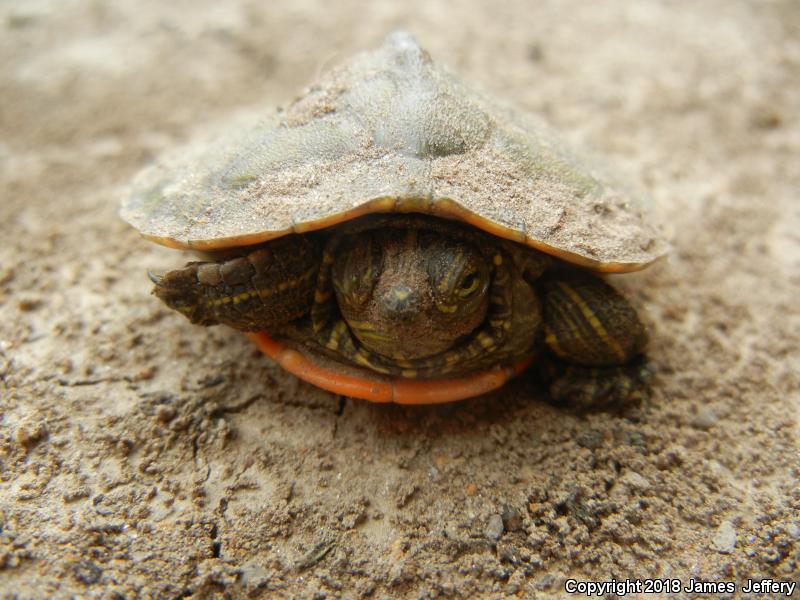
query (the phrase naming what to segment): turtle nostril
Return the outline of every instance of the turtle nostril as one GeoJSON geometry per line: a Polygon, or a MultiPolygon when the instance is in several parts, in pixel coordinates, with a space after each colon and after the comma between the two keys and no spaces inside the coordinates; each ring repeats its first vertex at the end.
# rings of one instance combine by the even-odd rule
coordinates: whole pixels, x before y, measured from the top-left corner
{"type": "Polygon", "coordinates": [[[406,284],[398,284],[391,287],[383,297],[383,304],[388,316],[395,319],[407,319],[418,312],[420,303],[419,294],[413,290],[406,284]]]}

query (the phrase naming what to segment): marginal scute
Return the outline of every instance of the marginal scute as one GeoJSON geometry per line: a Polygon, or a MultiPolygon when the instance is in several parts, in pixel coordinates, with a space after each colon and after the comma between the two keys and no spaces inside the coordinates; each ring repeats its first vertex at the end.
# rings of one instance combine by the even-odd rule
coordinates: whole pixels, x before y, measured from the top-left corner
{"type": "Polygon", "coordinates": [[[518,241],[579,265],[602,271],[630,271],[645,267],[668,250],[659,230],[649,223],[641,199],[610,182],[604,172],[575,157],[546,125],[472,90],[449,71],[434,63],[407,32],[390,35],[382,47],[328,73],[282,112],[228,127],[222,139],[186,148],[143,173],[136,182],[134,194],[122,205],[122,215],[148,238],[168,246],[211,250],[258,243],[292,233],[328,227],[370,212],[415,211],[464,221],[501,237],[518,241]]]}

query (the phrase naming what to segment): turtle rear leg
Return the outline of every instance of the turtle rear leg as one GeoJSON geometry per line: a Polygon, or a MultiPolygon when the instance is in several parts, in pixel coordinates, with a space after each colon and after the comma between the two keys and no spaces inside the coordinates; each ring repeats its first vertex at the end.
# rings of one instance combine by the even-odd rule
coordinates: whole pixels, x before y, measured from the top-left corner
{"type": "Polygon", "coordinates": [[[619,407],[637,403],[649,396],[649,387],[655,372],[654,366],[644,355],[640,355],[628,364],[615,367],[587,367],[572,365],[551,357],[542,357],[537,364],[539,378],[547,384],[549,397],[557,403],[564,403],[578,409],[603,409],[614,406],[619,407]]]}
{"type": "Polygon", "coordinates": [[[168,272],[161,276],[151,276],[155,286],[152,292],[173,309],[185,315],[192,323],[204,325],[224,324],[243,331],[272,330],[308,313],[312,304],[321,254],[319,242],[310,236],[291,235],[268,243],[243,255],[218,261],[188,263],[184,268],[168,272]]]}
{"type": "Polygon", "coordinates": [[[641,354],[647,342],[646,329],[628,300],[604,281],[586,274],[574,275],[558,275],[540,283],[543,298],[544,342],[554,357],[544,363],[542,369],[553,399],[585,407],[628,402],[643,396],[653,371],[641,354]]]}

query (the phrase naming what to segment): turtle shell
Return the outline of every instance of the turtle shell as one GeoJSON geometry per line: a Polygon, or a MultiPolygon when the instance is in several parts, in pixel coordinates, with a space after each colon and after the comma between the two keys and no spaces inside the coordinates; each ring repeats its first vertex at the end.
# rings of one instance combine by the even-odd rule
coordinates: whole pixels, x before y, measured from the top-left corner
{"type": "Polygon", "coordinates": [[[623,272],[641,269],[665,254],[667,247],[657,228],[647,221],[642,201],[610,183],[605,175],[573,156],[547,127],[530,116],[509,108],[466,86],[459,78],[435,63],[408,33],[398,32],[390,35],[380,48],[328,73],[285,109],[259,121],[230,128],[222,140],[188,150],[145,171],[136,181],[134,194],[124,203],[120,214],[150,240],[172,247],[217,250],[259,243],[294,232],[299,233],[322,229],[371,212],[417,212],[464,221],[495,235],[528,245],[575,264],[604,272],[623,272]]]}

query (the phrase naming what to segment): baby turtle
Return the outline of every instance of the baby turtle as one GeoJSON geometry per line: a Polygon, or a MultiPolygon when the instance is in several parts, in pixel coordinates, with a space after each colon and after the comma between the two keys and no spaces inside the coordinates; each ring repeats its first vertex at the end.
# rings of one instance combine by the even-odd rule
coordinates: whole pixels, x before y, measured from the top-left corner
{"type": "Polygon", "coordinates": [[[148,239],[170,247],[204,251],[207,259],[152,278],[158,298],[199,325],[225,324],[246,332],[264,352],[298,377],[336,393],[378,402],[433,403],[463,399],[495,389],[536,361],[549,375],[552,395],[588,403],[634,394],[647,332],[628,301],[593,273],[637,271],[651,264],[667,251],[657,229],[647,223],[639,205],[571,155],[544,125],[473,90],[437,64],[407,33],[397,32],[378,49],[328,73],[287,108],[220,141],[144,172],[120,214],[148,239]]]}

